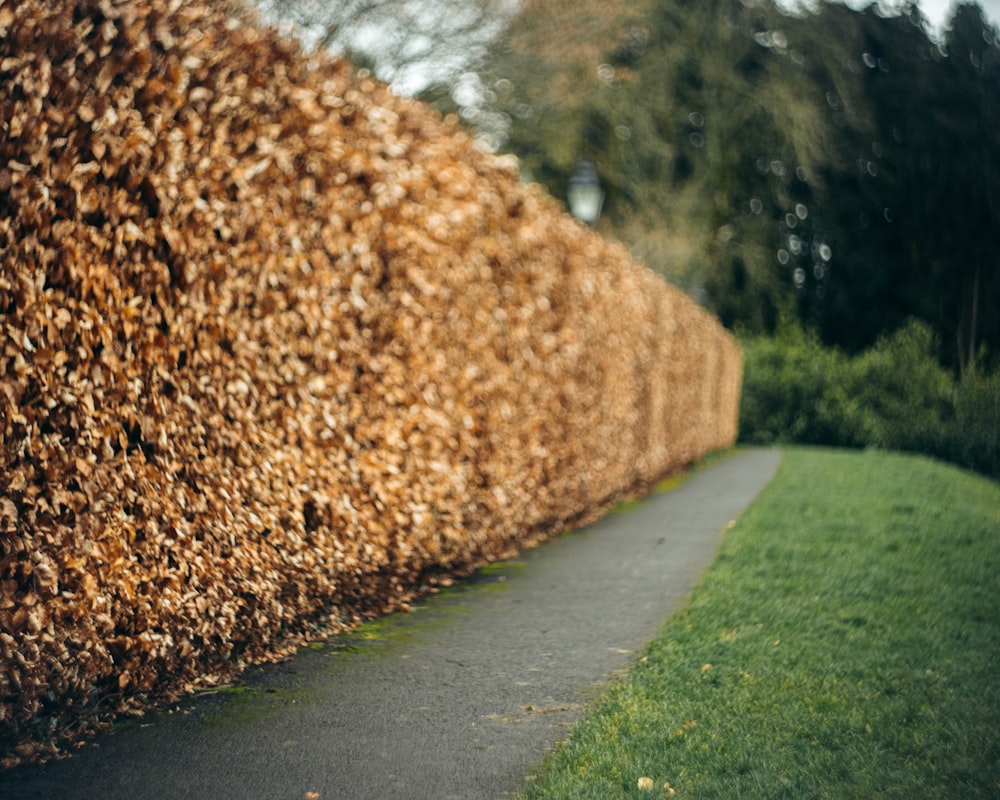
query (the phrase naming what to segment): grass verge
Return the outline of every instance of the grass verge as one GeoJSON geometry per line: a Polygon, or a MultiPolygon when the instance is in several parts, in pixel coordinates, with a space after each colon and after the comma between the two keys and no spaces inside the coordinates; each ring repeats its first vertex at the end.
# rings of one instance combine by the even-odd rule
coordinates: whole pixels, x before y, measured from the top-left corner
{"type": "Polygon", "coordinates": [[[526,800],[644,798],[997,798],[1000,788],[1000,484],[927,459],[871,452],[858,452],[788,449],[778,475],[728,534],[719,555],[685,605],[648,648],[629,677],[584,718],[527,789],[526,800]]]}

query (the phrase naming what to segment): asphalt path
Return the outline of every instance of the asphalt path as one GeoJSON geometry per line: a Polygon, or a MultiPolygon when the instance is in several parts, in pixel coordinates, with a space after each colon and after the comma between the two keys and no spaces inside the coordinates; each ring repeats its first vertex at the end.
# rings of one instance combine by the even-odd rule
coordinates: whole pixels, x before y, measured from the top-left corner
{"type": "Polygon", "coordinates": [[[41,766],[23,766],[0,773],[0,798],[64,800],[491,800],[512,797],[586,707],[625,669],[685,598],[715,554],[726,529],[773,476],[781,457],[777,450],[742,450],[694,473],[677,488],[655,494],[580,531],[568,534],[486,569],[458,587],[420,602],[411,613],[395,615],[306,649],[287,662],[254,668],[237,687],[198,695],[167,712],[152,714],[97,737],[71,758],[41,766]]]}

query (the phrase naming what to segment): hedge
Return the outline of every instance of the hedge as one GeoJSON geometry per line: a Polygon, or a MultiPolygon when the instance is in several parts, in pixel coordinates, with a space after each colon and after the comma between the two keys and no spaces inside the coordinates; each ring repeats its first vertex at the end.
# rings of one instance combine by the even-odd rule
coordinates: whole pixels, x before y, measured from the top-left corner
{"type": "Polygon", "coordinates": [[[705,453],[735,441],[741,366],[739,347],[714,319],[626,253],[568,217],[553,199],[520,181],[515,162],[484,153],[459,126],[328,56],[307,53],[246,15],[175,0],[24,0],[0,6],[0,569],[0,756],[5,764],[46,757],[105,720],[229,679],[249,664],[283,657],[305,641],[406,603],[415,593],[585,519],[705,453]]]}

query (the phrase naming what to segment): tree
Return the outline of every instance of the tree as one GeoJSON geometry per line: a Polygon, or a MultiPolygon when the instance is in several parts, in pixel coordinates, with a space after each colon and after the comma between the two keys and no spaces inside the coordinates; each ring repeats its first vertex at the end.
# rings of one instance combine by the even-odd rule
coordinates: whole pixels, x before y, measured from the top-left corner
{"type": "Polygon", "coordinates": [[[994,311],[1000,307],[1000,154],[1000,41],[997,30],[988,25],[978,4],[965,4],[957,6],[946,40],[947,57],[941,64],[943,74],[938,83],[937,126],[941,132],[941,157],[934,162],[938,169],[935,213],[939,221],[939,235],[927,243],[932,254],[933,284],[939,302],[936,322],[940,330],[952,334],[958,364],[963,373],[974,366],[981,341],[1000,347],[1000,324],[994,311]]]}
{"type": "Polygon", "coordinates": [[[881,333],[895,330],[914,314],[920,298],[920,274],[908,233],[914,215],[906,206],[920,199],[906,188],[917,151],[923,151],[919,125],[913,124],[913,106],[926,102],[929,62],[934,46],[927,36],[923,19],[912,11],[887,18],[871,7],[858,12],[839,4],[824,3],[815,14],[798,20],[792,33],[798,45],[810,54],[806,65],[813,94],[821,100],[831,130],[819,177],[825,191],[816,211],[822,215],[834,258],[813,271],[806,265],[805,282],[799,298],[799,316],[818,330],[824,341],[856,353],[874,342],[881,333]]]}
{"type": "Polygon", "coordinates": [[[476,60],[503,28],[516,6],[516,0],[435,0],[431,3],[420,0],[255,0],[268,19],[294,28],[307,44],[345,54],[357,63],[370,67],[376,76],[404,94],[414,94],[435,83],[452,82],[476,60]]]}
{"type": "Polygon", "coordinates": [[[551,188],[556,196],[564,196],[565,184],[578,158],[602,149],[606,126],[615,115],[613,89],[629,77],[612,68],[607,58],[627,37],[637,15],[637,0],[523,0],[520,12],[490,49],[480,80],[489,95],[489,104],[508,120],[500,144],[518,155],[526,172],[551,188]]]}
{"type": "Polygon", "coordinates": [[[894,16],[882,16],[873,7],[858,12],[827,2],[814,17],[802,18],[794,33],[810,52],[810,78],[818,92],[825,93],[836,130],[821,175],[827,190],[823,205],[837,258],[828,273],[824,300],[810,299],[809,313],[800,315],[814,324],[825,342],[857,353],[915,316],[933,325],[944,345],[943,360],[963,370],[973,362],[979,342],[1000,343],[993,319],[980,313],[984,297],[996,297],[996,240],[991,234],[1000,224],[996,193],[1000,121],[998,117],[997,39],[975,4],[958,6],[944,45],[931,41],[924,18],[911,3],[894,16]]]}
{"type": "Polygon", "coordinates": [[[770,3],[745,3],[734,0],[694,3],[684,0],[587,5],[571,20],[548,4],[532,3],[512,24],[491,64],[490,81],[508,88],[498,105],[510,118],[508,144],[535,177],[560,197],[577,158],[588,155],[597,165],[608,192],[606,226],[631,245],[635,253],[687,290],[706,292],[712,306],[728,324],[739,322],[761,330],[773,325],[783,296],[791,297],[792,273],[776,261],[789,213],[803,226],[801,197],[809,194],[808,176],[822,153],[823,134],[815,103],[810,104],[777,21],[784,19],[770,3]],[[584,40],[584,30],[596,34],[584,40]]]}

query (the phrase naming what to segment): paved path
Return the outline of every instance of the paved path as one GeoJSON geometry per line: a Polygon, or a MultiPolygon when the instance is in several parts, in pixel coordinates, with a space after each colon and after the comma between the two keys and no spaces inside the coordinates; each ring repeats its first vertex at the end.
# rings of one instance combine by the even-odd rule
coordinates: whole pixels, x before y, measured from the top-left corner
{"type": "Polygon", "coordinates": [[[252,670],[239,689],[195,697],[170,714],[156,714],[100,737],[67,760],[0,773],[0,798],[61,800],[304,800],[501,800],[523,789],[525,777],[617,671],[625,670],[688,593],[716,551],[726,524],[741,512],[771,478],[781,457],[777,451],[750,449],[697,472],[677,489],[658,494],[624,511],[484,571],[466,585],[422,602],[412,613],[390,616],[359,635],[342,636],[308,649],[286,663],[252,670]]]}

